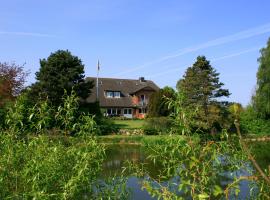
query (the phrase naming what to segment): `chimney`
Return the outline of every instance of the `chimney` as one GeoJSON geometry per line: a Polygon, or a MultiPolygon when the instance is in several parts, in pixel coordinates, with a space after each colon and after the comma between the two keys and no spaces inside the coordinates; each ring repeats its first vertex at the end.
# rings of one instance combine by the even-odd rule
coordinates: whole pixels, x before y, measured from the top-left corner
{"type": "Polygon", "coordinates": [[[144,77],[139,77],[139,81],[142,82],[146,82],[146,81],[144,77]]]}

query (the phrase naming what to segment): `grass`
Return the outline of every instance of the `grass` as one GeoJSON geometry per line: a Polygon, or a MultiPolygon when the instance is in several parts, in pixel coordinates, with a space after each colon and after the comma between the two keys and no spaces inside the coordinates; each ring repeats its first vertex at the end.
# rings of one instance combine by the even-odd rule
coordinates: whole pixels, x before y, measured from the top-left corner
{"type": "Polygon", "coordinates": [[[144,120],[114,120],[112,121],[116,124],[115,125],[122,129],[140,129],[142,128],[144,124],[144,120]]]}

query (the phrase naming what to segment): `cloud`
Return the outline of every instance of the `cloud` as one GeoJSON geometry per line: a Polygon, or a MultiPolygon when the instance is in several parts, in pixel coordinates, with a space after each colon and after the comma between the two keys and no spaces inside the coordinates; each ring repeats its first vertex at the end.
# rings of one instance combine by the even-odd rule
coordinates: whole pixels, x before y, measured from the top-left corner
{"type": "Polygon", "coordinates": [[[262,48],[260,47],[254,47],[256,48],[252,48],[245,50],[232,54],[226,55],[221,57],[210,59],[211,62],[214,62],[222,60],[229,58],[238,56],[244,54],[255,51],[258,51],[262,48]]]}
{"type": "Polygon", "coordinates": [[[214,39],[197,45],[181,49],[174,53],[159,58],[143,64],[141,65],[125,71],[115,74],[115,76],[117,76],[125,74],[139,70],[151,65],[163,62],[164,61],[179,57],[186,54],[198,51],[199,50],[206,49],[212,47],[221,45],[241,40],[246,39],[260,35],[270,32],[270,23],[268,23],[263,25],[249,29],[230,35],[214,39]]]}
{"type": "MultiPolygon", "coordinates": [[[[212,63],[218,61],[230,58],[239,56],[250,52],[257,51],[261,48],[260,47],[257,47],[248,49],[235,53],[226,55],[221,57],[215,58],[210,59],[210,60],[212,63]]],[[[156,77],[163,76],[164,74],[168,74],[174,72],[181,71],[182,69],[182,67],[178,67],[176,68],[172,68],[174,69],[164,71],[159,73],[154,74],[146,75],[147,78],[151,78],[156,77]]],[[[180,66],[179,64],[178,66],[180,66]]],[[[182,64],[181,66],[183,66],[182,64]]]]}
{"type": "Polygon", "coordinates": [[[12,32],[4,31],[0,31],[0,35],[12,35],[23,36],[38,37],[49,37],[47,38],[52,37],[57,37],[54,35],[40,33],[28,32],[12,32]]]}

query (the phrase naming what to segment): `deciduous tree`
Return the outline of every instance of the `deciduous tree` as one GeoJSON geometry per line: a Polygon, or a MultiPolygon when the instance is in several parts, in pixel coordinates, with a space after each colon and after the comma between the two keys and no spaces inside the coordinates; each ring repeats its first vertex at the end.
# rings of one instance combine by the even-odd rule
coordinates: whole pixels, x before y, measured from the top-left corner
{"type": "Polygon", "coordinates": [[[157,92],[153,93],[150,98],[148,108],[148,115],[149,117],[153,117],[168,116],[170,113],[170,109],[168,109],[168,105],[166,104],[167,100],[167,98],[173,98],[175,93],[174,89],[167,86],[162,89],[161,89],[157,92]]]}
{"type": "Polygon", "coordinates": [[[9,101],[13,101],[19,94],[23,88],[28,73],[23,70],[23,66],[16,65],[15,63],[0,63],[0,107],[4,105],[5,103],[9,101]]]}
{"type": "Polygon", "coordinates": [[[252,102],[255,109],[255,110],[260,117],[264,119],[270,119],[270,39],[269,39],[265,48],[262,48],[260,52],[261,54],[260,58],[258,60],[259,64],[259,68],[257,74],[257,86],[255,95],[253,97],[253,102],[252,102]]]}
{"type": "Polygon", "coordinates": [[[47,59],[40,59],[40,70],[36,73],[36,77],[37,81],[32,87],[32,93],[34,93],[34,96],[40,96],[44,98],[48,98],[51,103],[56,106],[60,105],[62,101],[62,97],[65,90],[69,96],[73,88],[77,96],[83,99],[88,97],[93,86],[93,82],[86,82],[84,78],[84,66],[81,61],[77,56],[73,56],[68,50],[58,50],[50,55],[47,59]]]}

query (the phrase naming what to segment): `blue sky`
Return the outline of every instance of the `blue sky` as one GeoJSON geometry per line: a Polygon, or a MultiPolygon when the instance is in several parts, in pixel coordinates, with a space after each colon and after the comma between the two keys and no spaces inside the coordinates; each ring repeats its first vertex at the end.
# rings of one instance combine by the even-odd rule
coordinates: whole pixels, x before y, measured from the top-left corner
{"type": "Polygon", "coordinates": [[[270,35],[270,17],[269,12],[270,0],[218,0],[190,1],[174,0],[85,0],[48,0],[44,1],[30,0],[1,0],[0,5],[0,62],[15,62],[20,65],[26,63],[25,68],[31,72],[26,84],[34,83],[35,79],[35,73],[39,68],[39,59],[48,57],[50,53],[60,49],[67,49],[82,59],[85,66],[86,76],[95,76],[97,59],[99,59],[101,64],[100,77],[136,78],[143,76],[156,82],[160,87],[169,86],[175,87],[176,83],[183,75],[187,67],[191,66],[198,55],[205,55],[220,74],[220,79],[232,94],[229,100],[248,105],[256,84],[256,73],[258,66],[259,49],[264,47],[270,35]]]}

